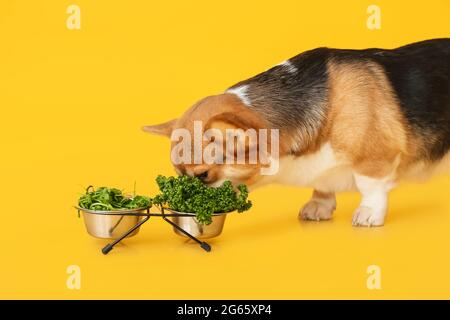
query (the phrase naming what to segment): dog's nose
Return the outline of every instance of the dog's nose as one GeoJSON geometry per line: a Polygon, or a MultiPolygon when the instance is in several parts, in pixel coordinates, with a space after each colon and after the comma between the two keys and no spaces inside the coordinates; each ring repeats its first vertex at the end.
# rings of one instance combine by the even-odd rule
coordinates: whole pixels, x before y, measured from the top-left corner
{"type": "Polygon", "coordinates": [[[205,171],[201,173],[196,175],[195,176],[204,182],[206,182],[206,181],[208,177],[208,171],[205,171]]]}

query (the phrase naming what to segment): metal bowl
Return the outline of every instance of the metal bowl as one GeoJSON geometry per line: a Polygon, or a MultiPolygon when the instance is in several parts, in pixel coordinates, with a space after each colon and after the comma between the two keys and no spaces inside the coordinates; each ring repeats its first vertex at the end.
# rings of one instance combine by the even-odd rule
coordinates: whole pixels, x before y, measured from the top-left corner
{"type": "MultiPolygon", "coordinates": [[[[213,214],[212,219],[212,223],[208,225],[200,224],[195,217],[195,214],[192,214],[192,217],[175,216],[171,217],[172,221],[182,229],[189,233],[193,236],[200,239],[204,239],[213,238],[219,236],[222,232],[226,217],[229,212],[225,213],[219,213],[213,214]]],[[[175,228],[173,228],[174,232],[179,235],[186,237],[182,232],[175,228]]],[[[176,214],[187,214],[180,212],[169,209],[164,209],[170,212],[176,214]]]]}
{"type": "MultiPolygon", "coordinates": [[[[105,239],[117,239],[141,221],[143,217],[139,215],[147,212],[147,208],[143,208],[130,210],[102,211],[90,210],[83,208],[75,207],[82,213],[87,232],[93,237],[105,239]]],[[[139,227],[138,228],[126,237],[131,237],[135,235],[139,232],[139,227]]]]}

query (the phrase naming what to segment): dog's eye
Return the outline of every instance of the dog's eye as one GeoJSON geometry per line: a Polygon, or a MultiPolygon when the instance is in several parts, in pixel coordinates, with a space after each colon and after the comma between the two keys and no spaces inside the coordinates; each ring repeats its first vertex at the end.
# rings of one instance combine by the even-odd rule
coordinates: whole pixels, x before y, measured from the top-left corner
{"type": "Polygon", "coordinates": [[[196,175],[196,177],[203,181],[205,181],[208,177],[208,171],[206,171],[200,174],[196,175]]]}

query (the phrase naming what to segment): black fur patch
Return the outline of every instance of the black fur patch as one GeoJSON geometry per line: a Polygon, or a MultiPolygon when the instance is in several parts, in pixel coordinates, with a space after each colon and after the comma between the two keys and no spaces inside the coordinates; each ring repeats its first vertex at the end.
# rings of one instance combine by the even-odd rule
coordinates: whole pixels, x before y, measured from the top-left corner
{"type": "Polygon", "coordinates": [[[326,113],[328,89],[328,81],[327,60],[330,50],[326,48],[318,48],[301,54],[288,60],[288,64],[276,66],[254,77],[239,83],[229,89],[236,88],[240,86],[249,85],[249,89],[246,93],[251,102],[250,108],[263,114],[264,118],[275,128],[289,132],[293,130],[299,130],[314,139],[326,113]]]}

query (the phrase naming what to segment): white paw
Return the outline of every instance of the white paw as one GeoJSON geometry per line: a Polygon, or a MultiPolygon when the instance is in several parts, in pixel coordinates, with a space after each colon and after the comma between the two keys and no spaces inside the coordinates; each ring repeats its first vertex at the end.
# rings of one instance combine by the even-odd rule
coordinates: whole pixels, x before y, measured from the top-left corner
{"type": "Polygon", "coordinates": [[[303,220],[312,220],[317,221],[324,220],[328,220],[332,218],[332,215],[335,209],[335,206],[328,203],[326,203],[316,200],[310,200],[300,211],[299,218],[303,220]]]}
{"type": "Polygon", "coordinates": [[[385,214],[384,211],[378,212],[371,208],[362,206],[357,209],[354,214],[352,222],[353,226],[364,226],[368,227],[377,226],[382,226],[384,223],[384,218],[385,214]]]}

